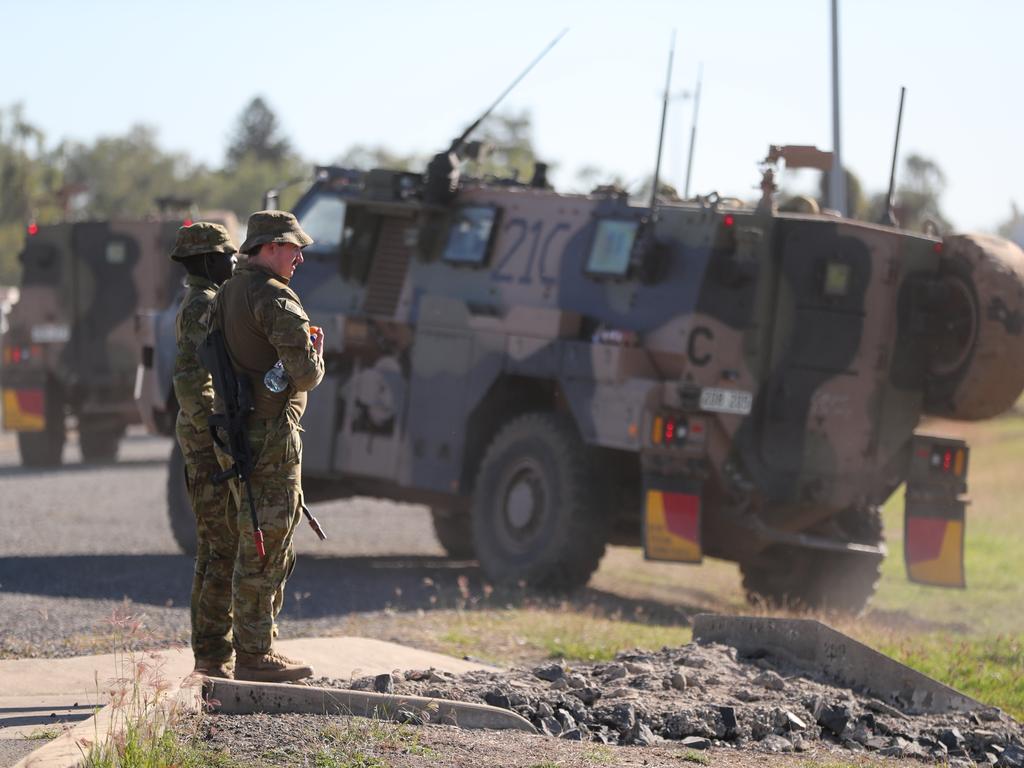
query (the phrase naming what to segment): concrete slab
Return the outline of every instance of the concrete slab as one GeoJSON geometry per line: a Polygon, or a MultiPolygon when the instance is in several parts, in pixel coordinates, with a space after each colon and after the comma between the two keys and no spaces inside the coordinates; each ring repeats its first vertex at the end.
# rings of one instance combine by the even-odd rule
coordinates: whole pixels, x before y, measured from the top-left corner
{"type": "MultiPolygon", "coordinates": [[[[144,663],[143,675],[156,685],[158,680],[170,686],[162,695],[181,701],[196,701],[198,688],[188,679],[193,667],[192,653],[185,647],[154,652],[138,653],[128,657],[112,654],[62,659],[29,659],[0,661],[0,740],[22,740],[31,735],[38,735],[45,721],[63,719],[71,729],[22,760],[16,765],[51,768],[79,765],[81,757],[80,740],[93,738],[116,726],[116,719],[106,706],[97,716],[75,722],[92,705],[107,704],[111,699],[112,682],[115,678],[131,675],[139,663],[144,663]],[[187,695],[179,697],[184,682],[187,695]]],[[[352,637],[308,638],[278,641],[279,650],[289,656],[301,658],[311,663],[317,675],[344,680],[401,669],[423,669],[431,667],[457,674],[476,669],[496,669],[489,666],[373,639],[352,637]]]]}
{"type": "Polygon", "coordinates": [[[847,636],[816,620],[700,614],[694,618],[693,639],[697,642],[715,642],[734,647],[743,655],[765,654],[781,658],[800,667],[826,676],[847,687],[862,689],[908,713],[924,713],[967,712],[987,708],[982,703],[847,636]]]}
{"type": "Polygon", "coordinates": [[[246,714],[257,713],[280,714],[286,713],[351,715],[392,721],[449,724],[468,729],[519,730],[531,733],[538,732],[530,722],[513,711],[484,704],[410,695],[393,695],[364,691],[356,691],[287,684],[241,682],[230,680],[211,679],[204,686],[204,696],[213,703],[214,711],[229,714],[246,714]]]}

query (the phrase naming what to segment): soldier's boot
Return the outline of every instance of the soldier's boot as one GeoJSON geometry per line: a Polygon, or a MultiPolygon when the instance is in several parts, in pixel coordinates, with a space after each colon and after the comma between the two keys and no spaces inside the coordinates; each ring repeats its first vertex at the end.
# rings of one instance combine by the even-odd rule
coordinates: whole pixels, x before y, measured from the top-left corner
{"type": "Polygon", "coordinates": [[[303,661],[291,659],[273,650],[265,654],[250,654],[238,651],[234,673],[235,679],[256,682],[287,682],[296,681],[313,675],[313,669],[303,661]]]}
{"type": "Polygon", "coordinates": [[[233,670],[231,661],[219,661],[207,659],[196,658],[193,674],[209,677],[229,679],[233,679],[233,670]]]}

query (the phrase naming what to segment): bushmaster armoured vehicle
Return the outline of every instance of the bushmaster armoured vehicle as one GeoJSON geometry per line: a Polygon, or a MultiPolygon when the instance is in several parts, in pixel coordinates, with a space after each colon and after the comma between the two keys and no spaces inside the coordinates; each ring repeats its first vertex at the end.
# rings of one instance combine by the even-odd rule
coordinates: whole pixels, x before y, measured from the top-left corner
{"type": "MultiPolygon", "coordinates": [[[[758,207],[731,206],[716,196],[640,207],[614,188],[576,196],[554,192],[540,171],[529,184],[458,178],[457,145],[433,160],[426,173],[325,169],[293,210],[314,240],[292,282],[314,323],[325,327],[327,374],[310,398],[304,421],[304,477],[340,481],[345,492],[414,501],[430,506],[438,539],[453,557],[478,559],[488,579],[563,590],[585,584],[609,542],[641,544],[648,558],[697,563],[706,555],[739,562],[747,592],[771,603],[859,609],[872,593],[885,552],[879,506],[906,483],[905,559],[911,580],[962,587],[967,444],[919,430],[924,416],[971,420],[993,417],[1015,403],[1024,385],[1024,251],[1008,241],[984,235],[931,237],[825,213],[778,212],[768,166],[758,207]]],[[[186,548],[190,515],[178,471],[170,472],[171,521],[186,548]]]]}
{"type": "MultiPolygon", "coordinates": [[[[29,224],[21,259],[23,270],[20,299],[11,311],[9,329],[3,338],[3,363],[0,374],[3,402],[3,429],[17,432],[22,463],[27,466],[59,466],[66,435],[66,415],[76,416],[82,455],[85,461],[111,461],[116,457],[119,441],[127,426],[140,420],[133,396],[139,357],[136,329],[136,312],[167,307],[185,272],[166,258],[179,226],[187,219],[190,202],[167,198],[160,201],[163,213],[148,218],[73,222],[43,225],[29,224]]],[[[234,214],[216,213],[213,217],[237,229],[234,214]]]]}

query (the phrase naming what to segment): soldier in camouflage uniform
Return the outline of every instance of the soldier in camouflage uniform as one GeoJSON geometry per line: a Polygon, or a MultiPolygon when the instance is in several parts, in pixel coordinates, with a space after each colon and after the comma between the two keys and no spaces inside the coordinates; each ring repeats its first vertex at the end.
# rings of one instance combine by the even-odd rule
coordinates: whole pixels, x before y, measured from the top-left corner
{"type": "MultiPolygon", "coordinates": [[[[246,240],[240,249],[250,257],[220,289],[212,322],[221,329],[235,372],[252,382],[254,410],[248,420],[248,434],[254,458],[250,484],[267,555],[261,559],[256,552],[245,487],[236,482],[232,505],[240,535],[233,577],[233,640],[237,658],[236,679],[281,683],[310,676],[313,670],[302,662],[290,659],[274,651],[273,642],[277,634],[276,618],[283,604],[285,583],[296,563],[291,540],[302,511],[300,420],[306,405],[307,392],[319,384],[324,374],[322,331],[311,338],[308,318],[297,295],[287,285],[303,258],[301,249],[313,242],[289,212],[261,210],[249,218],[246,240]],[[271,392],[264,384],[264,374],[281,360],[290,383],[283,392],[271,392]]],[[[221,455],[225,467],[231,460],[221,455]]]]}
{"type": "Polygon", "coordinates": [[[198,222],[179,229],[171,259],[182,262],[188,272],[186,280],[187,293],[177,315],[176,326],[177,348],[173,384],[179,407],[176,425],[176,435],[184,456],[187,487],[197,526],[197,553],[191,598],[191,642],[195,659],[196,672],[217,677],[232,677],[232,576],[238,537],[234,519],[227,516],[229,488],[224,484],[214,485],[210,477],[220,469],[206,421],[213,410],[214,398],[211,376],[198,359],[197,350],[204,340],[217,287],[231,275],[236,250],[226,229],[219,224],[198,222]]]}

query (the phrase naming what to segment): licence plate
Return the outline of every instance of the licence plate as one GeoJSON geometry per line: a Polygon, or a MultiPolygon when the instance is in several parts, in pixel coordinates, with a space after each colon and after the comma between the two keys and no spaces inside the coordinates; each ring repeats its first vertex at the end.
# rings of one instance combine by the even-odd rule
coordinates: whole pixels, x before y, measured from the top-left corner
{"type": "Polygon", "coordinates": [[[713,388],[703,388],[700,394],[700,409],[706,411],[745,415],[751,412],[753,400],[752,393],[740,390],[713,388]]]}

